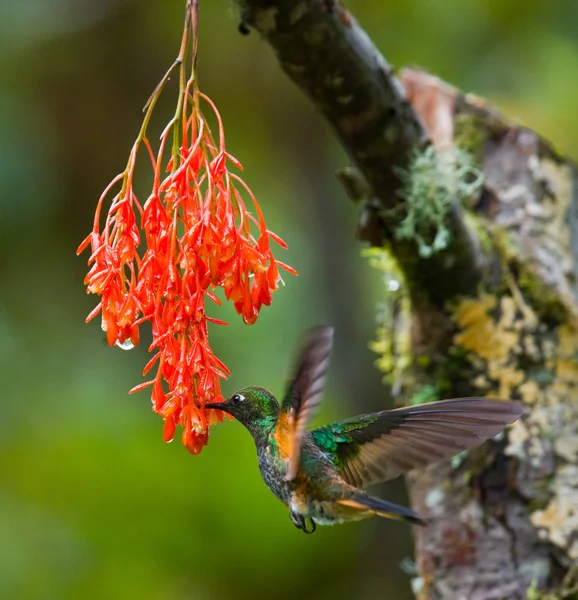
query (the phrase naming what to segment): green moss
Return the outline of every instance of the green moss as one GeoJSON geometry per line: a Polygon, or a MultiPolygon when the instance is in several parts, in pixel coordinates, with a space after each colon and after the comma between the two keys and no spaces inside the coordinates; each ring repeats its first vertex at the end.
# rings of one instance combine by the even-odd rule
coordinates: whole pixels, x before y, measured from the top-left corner
{"type": "Polygon", "coordinates": [[[470,113],[463,113],[456,116],[454,120],[454,144],[472,155],[477,164],[481,164],[483,160],[484,147],[487,137],[487,129],[482,116],[470,113]]]}
{"type": "Polygon", "coordinates": [[[384,302],[378,305],[376,339],[368,344],[370,349],[378,354],[379,358],[375,362],[378,369],[384,373],[384,381],[390,384],[395,384],[412,362],[411,353],[411,344],[409,327],[410,321],[410,304],[403,276],[394,258],[388,250],[380,248],[371,248],[362,251],[362,255],[368,257],[370,266],[381,271],[385,297],[384,302]]]}
{"type": "Polygon", "coordinates": [[[533,271],[521,264],[519,268],[518,284],[531,300],[533,308],[542,316],[561,323],[566,321],[568,312],[558,292],[545,284],[533,271]]]}
{"type": "Polygon", "coordinates": [[[490,256],[495,250],[495,244],[492,233],[492,224],[481,214],[464,211],[463,217],[468,228],[476,234],[477,239],[481,246],[483,256],[490,256]]]}
{"type": "Polygon", "coordinates": [[[530,513],[539,510],[544,510],[547,506],[549,502],[547,498],[533,498],[529,500],[528,509],[530,513]]]}
{"type": "Polygon", "coordinates": [[[550,600],[551,594],[545,595],[538,590],[538,585],[535,579],[530,586],[527,591],[526,600],[550,600]]]}
{"type": "Polygon", "coordinates": [[[467,352],[462,348],[454,346],[449,349],[446,358],[439,367],[435,375],[436,382],[441,396],[448,397],[448,394],[452,394],[455,387],[456,382],[465,380],[471,381],[475,378],[476,373],[469,362],[467,352]]]}

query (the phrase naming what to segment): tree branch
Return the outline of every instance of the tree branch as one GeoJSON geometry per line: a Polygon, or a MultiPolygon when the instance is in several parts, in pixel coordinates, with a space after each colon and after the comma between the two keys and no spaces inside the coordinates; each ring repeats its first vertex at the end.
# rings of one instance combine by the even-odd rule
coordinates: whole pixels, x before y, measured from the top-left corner
{"type": "Polygon", "coordinates": [[[412,151],[425,148],[429,141],[418,118],[393,70],[352,16],[335,0],[241,0],[243,22],[257,29],[268,41],[276,53],[282,68],[304,92],[332,126],[351,160],[370,185],[376,201],[365,203],[359,235],[378,246],[388,241],[411,286],[411,293],[439,305],[448,298],[472,290],[481,279],[484,261],[475,237],[464,225],[459,205],[451,207],[447,216],[447,224],[452,240],[450,247],[426,259],[420,256],[416,242],[396,239],[396,231],[406,212],[399,192],[402,186],[400,171],[408,166],[412,151]]]}

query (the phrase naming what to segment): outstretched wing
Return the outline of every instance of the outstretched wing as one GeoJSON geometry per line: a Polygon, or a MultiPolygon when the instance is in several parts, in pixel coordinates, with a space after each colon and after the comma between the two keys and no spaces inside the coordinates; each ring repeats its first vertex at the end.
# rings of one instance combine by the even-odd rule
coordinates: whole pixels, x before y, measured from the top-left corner
{"type": "Polygon", "coordinates": [[[370,414],[344,420],[313,430],[312,436],[318,446],[330,456],[342,476],[348,483],[360,487],[388,480],[402,473],[454,455],[463,450],[469,449],[498,434],[505,426],[519,418],[523,412],[523,406],[517,402],[480,398],[464,398],[437,402],[370,414]]]}
{"type": "Polygon", "coordinates": [[[333,339],[333,329],[329,327],[318,327],[308,332],[301,350],[298,355],[292,379],[280,409],[276,432],[277,441],[280,447],[284,449],[288,464],[286,479],[291,480],[295,478],[299,464],[301,440],[307,426],[317,412],[321,402],[333,339]]]}

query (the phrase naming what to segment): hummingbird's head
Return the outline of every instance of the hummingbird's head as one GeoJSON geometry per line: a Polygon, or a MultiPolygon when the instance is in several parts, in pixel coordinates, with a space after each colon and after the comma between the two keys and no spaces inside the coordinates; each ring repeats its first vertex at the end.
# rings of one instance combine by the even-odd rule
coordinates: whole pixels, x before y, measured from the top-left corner
{"type": "Polygon", "coordinates": [[[241,389],[235,393],[225,402],[207,404],[206,408],[216,409],[221,410],[230,414],[244,425],[254,437],[268,433],[275,427],[279,411],[279,405],[273,394],[265,388],[254,386],[241,389]]]}

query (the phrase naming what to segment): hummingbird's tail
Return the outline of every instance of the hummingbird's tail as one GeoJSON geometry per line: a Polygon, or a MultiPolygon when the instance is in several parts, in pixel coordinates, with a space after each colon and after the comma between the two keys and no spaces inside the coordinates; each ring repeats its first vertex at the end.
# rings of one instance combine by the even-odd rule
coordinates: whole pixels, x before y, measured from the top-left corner
{"type": "Polygon", "coordinates": [[[370,511],[379,516],[392,519],[409,522],[417,525],[424,526],[428,525],[415,512],[410,509],[367,494],[361,491],[356,491],[349,497],[338,500],[339,504],[364,511],[370,511]]]}

